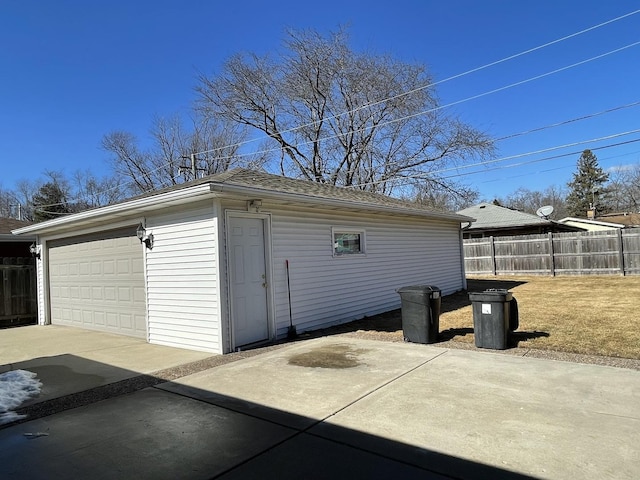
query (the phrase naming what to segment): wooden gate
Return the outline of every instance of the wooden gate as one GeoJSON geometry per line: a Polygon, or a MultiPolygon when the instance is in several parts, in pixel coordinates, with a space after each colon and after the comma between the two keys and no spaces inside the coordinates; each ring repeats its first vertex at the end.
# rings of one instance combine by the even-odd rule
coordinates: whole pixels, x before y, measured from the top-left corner
{"type": "Polygon", "coordinates": [[[35,262],[33,257],[0,257],[0,327],[33,324],[37,323],[37,306],[35,262]]]}

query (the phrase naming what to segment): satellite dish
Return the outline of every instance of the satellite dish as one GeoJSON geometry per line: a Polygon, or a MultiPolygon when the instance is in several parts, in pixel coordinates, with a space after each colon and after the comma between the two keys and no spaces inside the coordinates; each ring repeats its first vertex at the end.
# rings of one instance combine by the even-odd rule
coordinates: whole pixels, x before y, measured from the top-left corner
{"type": "Polygon", "coordinates": [[[548,219],[548,218],[553,212],[554,211],[554,207],[550,205],[546,205],[539,208],[536,212],[537,215],[542,218],[548,219]]]}

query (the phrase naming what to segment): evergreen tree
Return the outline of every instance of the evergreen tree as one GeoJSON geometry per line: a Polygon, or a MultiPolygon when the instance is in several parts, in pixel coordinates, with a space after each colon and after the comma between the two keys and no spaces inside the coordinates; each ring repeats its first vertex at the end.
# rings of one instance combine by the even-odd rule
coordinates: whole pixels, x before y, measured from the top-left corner
{"type": "Polygon", "coordinates": [[[59,184],[55,182],[48,182],[43,185],[33,197],[32,201],[34,208],[34,221],[38,222],[56,218],[65,214],[71,213],[67,203],[67,196],[59,184]]]}
{"type": "Polygon", "coordinates": [[[599,214],[607,213],[609,209],[606,196],[607,192],[606,184],[609,180],[609,176],[599,165],[596,156],[588,149],[583,151],[577,163],[577,171],[573,175],[573,180],[567,184],[570,190],[566,201],[569,215],[579,217],[585,217],[588,210],[594,210],[599,214]]]}

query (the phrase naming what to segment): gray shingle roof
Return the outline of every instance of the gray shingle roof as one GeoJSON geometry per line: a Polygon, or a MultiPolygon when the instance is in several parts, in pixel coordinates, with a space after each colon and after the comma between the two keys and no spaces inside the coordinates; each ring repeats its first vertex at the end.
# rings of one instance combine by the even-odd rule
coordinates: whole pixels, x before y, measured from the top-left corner
{"type": "Polygon", "coordinates": [[[31,222],[18,220],[16,219],[4,217],[0,217],[0,234],[11,234],[12,230],[27,226],[31,224],[31,222]]]}
{"type": "Polygon", "coordinates": [[[261,171],[237,168],[189,182],[177,185],[145,194],[140,197],[160,194],[175,190],[208,183],[222,186],[226,185],[249,188],[267,193],[276,193],[302,195],[310,199],[323,200],[334,200],[357,203],[361,205],[369,205],[373,207],[385,207],[402,208],[423,214],[430,212],[436,215],[457,216],[454,212],[426,208],[418,204],[379,194],[368,192],[354,188],[339,187],[312,181],[297,179],[271,174],[261,171]]]}
{"type": "Polygon", "coordinates": [[[480,203],[480,204],[458,211],[458,214],[475,218],[476,220],[468,230],[527,226],[530,225],[547,225],[553,222],[534,215],[487,203],[480,203]]]}

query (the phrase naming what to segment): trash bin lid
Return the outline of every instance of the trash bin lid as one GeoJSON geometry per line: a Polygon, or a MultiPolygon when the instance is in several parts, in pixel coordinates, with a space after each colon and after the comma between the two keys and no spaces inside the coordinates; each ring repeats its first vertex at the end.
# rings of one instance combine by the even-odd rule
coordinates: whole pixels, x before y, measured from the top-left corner
{"type": "Polygon", "coordinates": [[[482,292],[469,292],[469,300],[472,301],[495,302],[510,302],[512,298],[512,293],[505,289],[488,289],[482,292]]]}
{"type": "Polygon", "coordinates": [[[395,291],[400,294],[403,293],[417,293],[426,294],[434,292],[440,292],[440,289],[438,287],[430,285],[414,285],[410,286],[405,286],[400,288],[395,291]]]}

